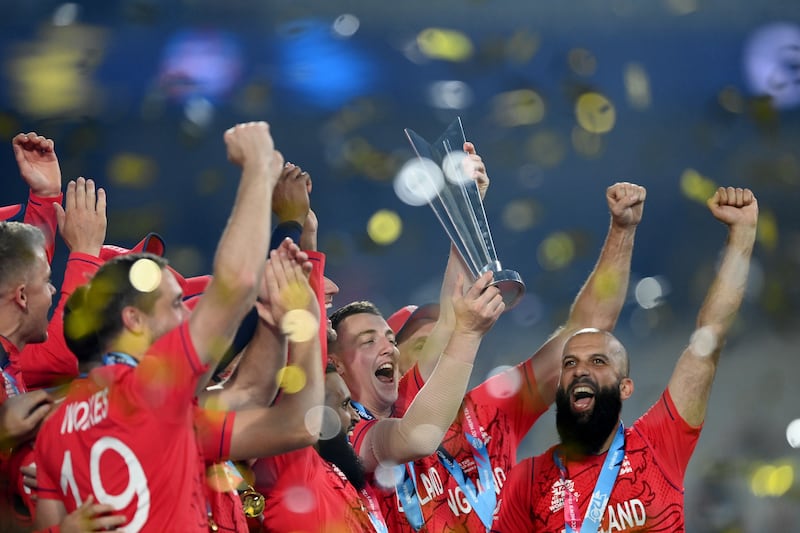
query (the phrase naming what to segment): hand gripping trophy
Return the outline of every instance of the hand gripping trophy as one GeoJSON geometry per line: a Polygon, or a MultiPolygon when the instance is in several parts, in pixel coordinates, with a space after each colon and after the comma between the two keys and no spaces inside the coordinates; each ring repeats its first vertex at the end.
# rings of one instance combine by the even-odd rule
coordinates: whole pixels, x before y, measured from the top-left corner
{"type": "Polygon", "coordinates": [[[525,291],[525,286],[519,274],[513,270],[503,269],[496,252],[483,205],[476,182],[465,172],[464,161],[466,154],[462,149],[466,139],[461,121],[459,116],[434,143],[430,143],[411,129],[404,130],[418,158],[406,165],[395,183],[395,190],[400,198],[413,205],[429,204],[475,279],[490,269],[494,275],[493,285],[500,290],[507,311],[515,306],[525,291]]]}

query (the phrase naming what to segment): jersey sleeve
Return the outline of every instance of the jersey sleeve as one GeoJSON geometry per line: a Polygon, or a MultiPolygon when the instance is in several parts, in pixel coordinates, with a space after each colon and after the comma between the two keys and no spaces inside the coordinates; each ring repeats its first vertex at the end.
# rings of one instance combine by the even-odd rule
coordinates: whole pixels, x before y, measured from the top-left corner
{"type": "Polygon", "coordinates": [[[87,254],[79,253],[71,253],[67,259],[66,268],[58,302],[49,323],[47,340],[43,343],[26,345],[20,355],[17,365],[21,370],[25,384],[30,390],[54,386],[78,376],[78,361],[66,345],[63,329],[63,313],[67,300],[76,288],[88,282],[102,263],[101,259],[87,254]]]}
{"type": "Polygon", "coordinates": [[[521,531],[533,531],[533,522],[531,514],[533,508],[532,504],[533,468],[533,458],[526,458],[511,469],[496,509],[494,522],[491,533],[515,533],[521,531]]]}
{"type": "Polygon", "coordinates": [[[691,427],[679,414],[667,389],[658,400],[633,426],[633,430],[638,432],[652,447],[659,467],[670,481],[677,486],[682,486],[685,472],[698,440],[702,427],[691,427]]]}
{"type": "Polygon", "coordinates": [[[361,449],[364,439],[367,434],[377,422],[377,419],[369,420],[361,419],[354,427],[351,438],[351,443],[357,455],[361,456],[361,449]]]}
{"type": "Polygon", "coordinates": [[[200,362],[189,333],[189,321],[184,321],[181,325],[164,335],[153,345],[134,370],[134,379],[130,381],[128,393],[141,405],[158,412],[159,417],[163,419],[182,419],[192,408],[196,388],[200,379],[208,369],[208,365],[200,362]]]}
{"type": "Polygon", "coordinates": [[[31,192],[28,201],[24,217],[24,222],[37,227],[45,234],[45,247],[48,260],[48,264],[52,262],[55,249],[55,238],[57,226],[57,221],[55,211],[52,205],[54,203],[62,204],[63,193],[53,197],[39,197],[31,192]]]}
{"type": "Polygon", "coordinates": [[[59,486],[57,473],[53,469],[51,463],[52,458],[48,456],[47,451],[57,449],[48,442],[47,422],[45,422],[37,438],[34,450],[34,457],[37,467],[36,471],[37,489],[37,497],[41,499],[47,499],[62,500],[61,494],[59,490],[59,486]]]}
{"type": "Polygon", "coordinates": [[[205,460],[213,462],[227,460],[230,454],[235,412],[205,409],[195,406],[194,413],[194,424],[199,446],[205,460]]]}
{"type": "Polygon", "coordinates": [[[536,421],[549,407],[542,399],[539,393],[530,358],[514,367],[506,370],[489,378],[468,393],[476,405],[491,405],[507,416],[517,444],[521,441],[536,421]]]}

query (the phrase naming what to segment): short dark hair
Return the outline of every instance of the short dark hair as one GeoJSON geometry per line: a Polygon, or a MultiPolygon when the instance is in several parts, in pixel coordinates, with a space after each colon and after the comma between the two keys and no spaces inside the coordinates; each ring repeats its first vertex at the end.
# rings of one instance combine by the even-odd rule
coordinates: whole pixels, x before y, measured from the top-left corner
{"type": "Polygon", "coordinates": [[[344,319],[352,315],[365,313],[383,317],[382,313],[380,311],[372,302],[366,301],[358,301],[349,303],[333,312],[330,317],[332,328],[338,332],[338,326],[344,319]]]}
{"type": "Polygon", "coordinates": [[[33,267],[37,252],[45,248],[45,238],[43,232],[38,228],[28,224],[12,221],[2,221],[0,225],[0,288],[4,288],[21,280],[28,271],[33,267]]]}
{"type": "Polygon", "coordinates": [[[133,306],[147,313],[151,312],[160,294],[158,289],[148,292],[139,291],[130,281],[130,272],[134,264],[141,259],[151,260],[164,270],[168,263],[164,258],[148,253],[137,253],[117,256],[103,264],[89,283],[76,289],[69,298],[64,309],[64,336],[67,345],[81,363],[94,360],[106,352],[110,343],[123,329],[122,310],[128,306],[133,306]]]}

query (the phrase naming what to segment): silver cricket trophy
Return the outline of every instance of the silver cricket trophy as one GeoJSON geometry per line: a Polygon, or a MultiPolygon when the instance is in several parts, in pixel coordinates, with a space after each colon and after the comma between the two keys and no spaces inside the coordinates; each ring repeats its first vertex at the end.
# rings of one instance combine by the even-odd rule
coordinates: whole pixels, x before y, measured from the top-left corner
{"type": "Polygon", "coordinates": [[[406,164],[395,183],[395,190],[402,200],[413,205],[429,204],[475,279],[488,271],[492,271],[494,278],[492,285],[499,289],[507,310],[514,307],[525,292],[525,285],[517,271],[503,269],[496,252],[477,184],[468,172],[464,164],[467,154],[462,150],[466,139],[461,121],[459,116],[434,143],[430,143],[411,129],[404,130],[418,158],[406,164]]]}

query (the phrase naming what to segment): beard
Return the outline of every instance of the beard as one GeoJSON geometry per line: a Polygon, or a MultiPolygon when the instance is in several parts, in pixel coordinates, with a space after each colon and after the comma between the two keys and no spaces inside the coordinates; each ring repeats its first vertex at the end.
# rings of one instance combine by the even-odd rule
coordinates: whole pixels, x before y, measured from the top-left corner
{"type": "Polygon", "coordinates": [[[332,438],[318,441],[318,451],[320,456],[325,460],[336,465],[344,474],[348,480],[357,490],[361,490],[366,485],[364,468],[360,459],[349,442],[346,433],[341,432],[332,438]]]}
{"type": "MultiPolygon", "coordinates": [[[[556,424],[563,448],[567,456],[583,456],[597,454],[601,450],[612,431],[617,427],[622,406],[619,383],[613,386],[598,389],[594,399],[594,405],[591,412],[577,414],[572,411],[571,404],[571,394],[559,387],[556,394],[556,424]]],[[[572,384],[577,385],[579,381],[572,384]]]]}

